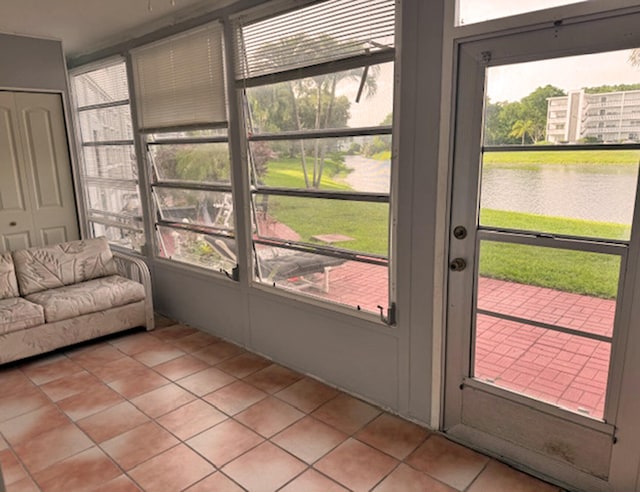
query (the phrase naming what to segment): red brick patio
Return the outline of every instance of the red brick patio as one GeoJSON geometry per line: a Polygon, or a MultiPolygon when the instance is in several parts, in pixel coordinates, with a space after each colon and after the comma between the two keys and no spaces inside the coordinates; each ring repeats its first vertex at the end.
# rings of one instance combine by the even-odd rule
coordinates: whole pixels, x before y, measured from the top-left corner
{"type": "MultiPolygon", "coordinates": [[[[477,320],[475,378],[599,419],[603,414],[610,354],[610,343],[598,341],[480,314],[477,320]]],[[[478,308],[485,310],[610,337],[612,333],[616,301],[481,277],[478,292],[478,308]]],[[[330,290],[326,294],[314,289],[307,293],[352,306],[360,305],[365,310],[377,312],[377,305],[387,305],[387,271],[382,267],[353,262],[348,262],[330,271],[330,290]]]]}

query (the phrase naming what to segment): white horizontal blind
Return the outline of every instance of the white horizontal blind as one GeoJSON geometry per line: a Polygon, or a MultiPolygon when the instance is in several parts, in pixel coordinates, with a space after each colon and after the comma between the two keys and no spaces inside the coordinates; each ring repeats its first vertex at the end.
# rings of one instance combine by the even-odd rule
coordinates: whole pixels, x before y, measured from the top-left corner
{"type": "Polygon", "coordinates": [[[270,74],[393,48],[394,44],[395,6],[394,0],[329,0],[264,20],[241,26],[239,30],[237,74],[238,79],[255,77],[270,74]]]}
{"type": "Polygon", "coordinates": [[[140,48],[132,52],[134,79],[138,109],[138,122],[141,130],[159,130],[167,128],[183,128],[224,123],[227,119],[224,83],[224,70],[222,36],[222,26],[218,23],[214,23],[140,48]]]}

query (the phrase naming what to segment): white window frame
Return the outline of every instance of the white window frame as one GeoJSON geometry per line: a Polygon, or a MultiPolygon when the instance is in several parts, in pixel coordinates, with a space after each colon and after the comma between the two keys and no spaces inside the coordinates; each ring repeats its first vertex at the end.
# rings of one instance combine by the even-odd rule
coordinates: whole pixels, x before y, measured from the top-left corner
{"type": "MultiPolygon", "coordinates": [[[[395,234],[394,177],[397,161],[397,139],[393,137],[397,119],[394,115],[392,126],[360,127],[338,129],[304,130],[248,135],[249,119],[245,112],[246,97],[244,93],[246,88],[262,86],[373,65],[391,62],[397,65],[399,4],[396,1],[396,26],[395,47],[369,54],[276,73],[236,79],[235,87],[238,98],[242,137],[247,166],[253,176],[249,143],[258,141],[309,140],[321,138],[379,135],[389,135],[392,139],[391,180],[389,193],[339,192],[268,187],[257,185],[249,175],[248,201],[251,208],[251,214],[255,214],[254,196],[267,195],[310,198],[366,201],[373,203],[387,203],[389,216],[388,239],[388,254],[383,256],[347,250],[305,242],[286,240],[270,237],[261,238],[248,234],[251,251],[250,280],[252,286],[299,300],[303,300],[349,314],[375,319],[375,313],[361,310],[359,306],[349,306],[291,289],[281,288],[274,283],[265,283],[260,279],[255,252],[255,245],[263,244],[289,250],[306,252],[358,262],[386,266],[388,282],[387,306],[378,306],[380,312],[378,317],[383,323],[393,326],[396,322],[395,283],[392,252],[395,234]]],[[[268,13],[258,8],[254,13],[244,13],[234,19],[234,42],[241,43],[243,23],[268,19],[292,10],[290,2],[285,2],[281,10],[268,9],[268,13]]],[[[393,111],[396,111],[396,88],[399,81],[394,77],[393,111]]],[[[307,1],[295,7],[300,9],[314,2],[307,1]]],[[[236,55],[235,63],[245,63],[236,55]]],[[[236,45],[235,54],[243,53],[236,45]]]]}

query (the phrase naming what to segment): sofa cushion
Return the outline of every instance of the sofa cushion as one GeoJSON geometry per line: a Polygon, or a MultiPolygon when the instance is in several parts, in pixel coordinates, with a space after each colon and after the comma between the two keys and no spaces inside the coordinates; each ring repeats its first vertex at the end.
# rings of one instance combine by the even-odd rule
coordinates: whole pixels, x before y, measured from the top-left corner
{"type": "Polygon", "coordinates": [[[0,335],[5,334],[43,324],[45,321],[43,307],[18,297],[0,300],[0,335]]]}
{"type": "Polygon", "coordinates": [[[14,251],[13,256],[19,288],[23,296],[49,289],[53,289],[85,281],[116,274],[117,268],[106,238],[97,238],[85,240],[74,241],[47,246],[14,251]]]}
{"type": "Polygon", "coordinates": [[[19,292],[15,272],[14,263],[10,252],[0,254],[0,300],[19,296],[19,292]]]}
{"type": "Polygon", "coordinates": [[[44,315],[47,323],[68,319],[82,315],[102,311],[140,301],[145,298],[145,292],[142,284],[117,275],[91,280],[72,285],[49,290],[29,295],[25,299],[40,305],[44,308],[44,315]]]}

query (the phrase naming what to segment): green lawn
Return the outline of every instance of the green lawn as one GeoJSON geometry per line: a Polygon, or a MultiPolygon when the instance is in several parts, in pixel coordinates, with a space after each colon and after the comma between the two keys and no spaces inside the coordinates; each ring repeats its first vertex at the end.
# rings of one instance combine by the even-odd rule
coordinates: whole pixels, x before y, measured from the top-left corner
{"type": "Polygon", "coordinates": [[[640,151],[628,150],[601,150],[599,151],[542,151],[486,152],[483,157],[483,164],[487,166],[512,167],[519,167],[531,165],[578,165],[582,164],[595,165],[630,165],[631,171],[640,161],[640,151]]]}
{"type": "MultiPolygon", "coordinates": [[[[607,255],[492,242],[484,242],[481,247],[479,268],[481,275],[506,280],[606,298],[614,298],[616,294],[620,264],[619,257],[607,255]]],[[[321,199],[269,196],[268,213],[278,221],[287,225],[300,235],[302,241],[311,242],[312,235],[334,233],[344,234],[355,239],[334,245],[358,251],[383,255],[388,254],[388,208],[386,204],[321,199]]],[[[630,232],[629,227],[616,224],[559,218],[529,214],[482,209],[481,225],[580,236],[620,239],[628,239],[630,232]]],[[[281,159],[269,162],[264,181],[268,186],[303,188],[304,182],[300,162],[294,159],[281,159]]],[[[339,180],[339,175],[345,171],[339,166],[332,164],[326,168],[322,183],[322,189],[343,190],[350,188],[339,180]]]]}
{"type": "MultiPolygon", "coordinates": [[[[616,296],[621,257],[609,255],[493,242],[484,242],[481,247],[479,268],[480,274],[484,276],[555,289],[606,298],[612,298],[616,296]]],[[[481,224],[514,229],[524,229],[570,235],[607,238],[628,238],[630,231],[629,226],[573,219],[565,219],[528,214],[484,209],[481,213],[481,224]]]]}
{"type": "MultiPolygon", "coordinates": [[[[383,203],[351,202],[341,200],[270,196],[268,203],[268,214],[278,221],[287,225],[299,234],[303,242],[314,242],[310,236],[322,234],[343,234],[354,239],[333,245],[365,253],[388,255],[388,205],[383,203]]],[[[263,179],[266,185],[274,187],[305,188],[304,177],[299,159],[281,159],[267,163],[267,172],[263,179]]],[[[346,173],[341,164],[328,160],[324,171],[321,186],[322,190],[350,190],[349,186],[338,179],[346,173]]]]}

